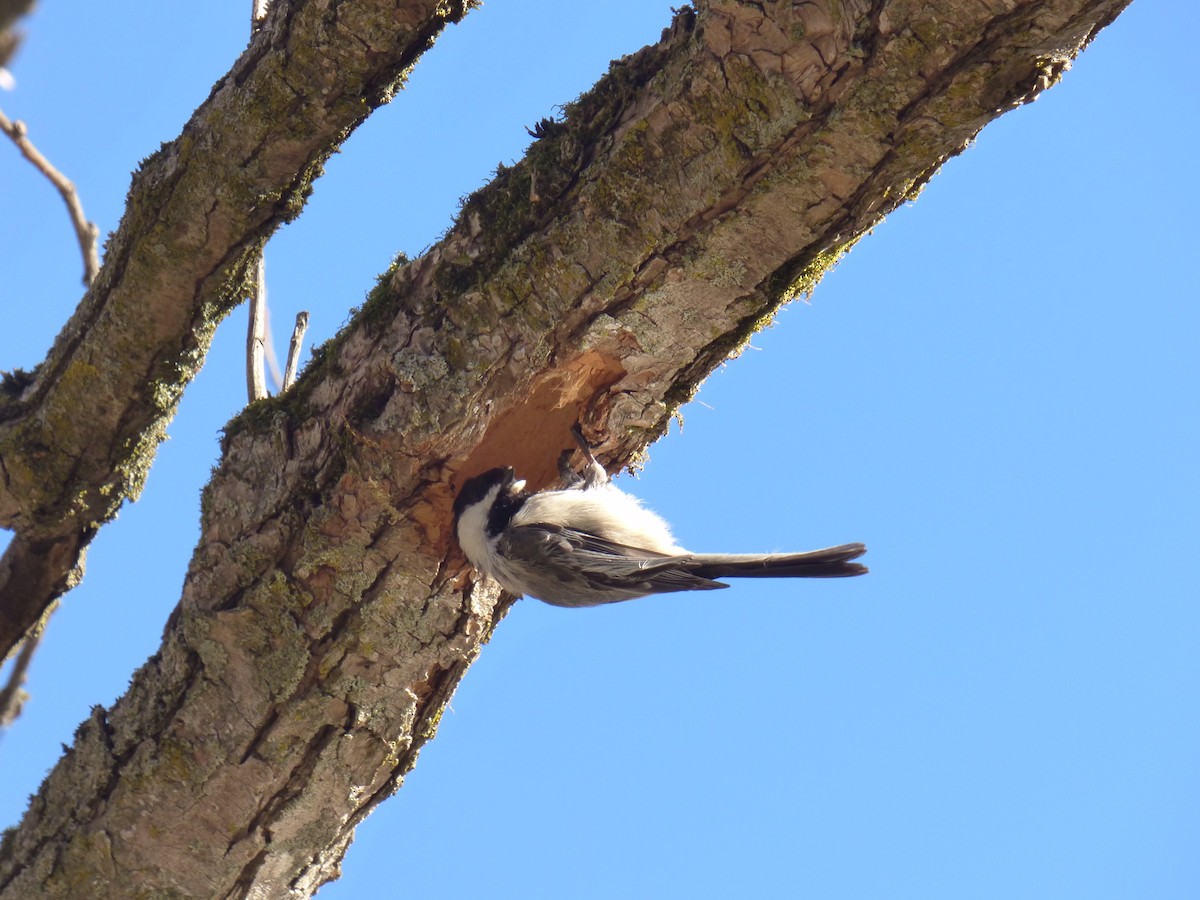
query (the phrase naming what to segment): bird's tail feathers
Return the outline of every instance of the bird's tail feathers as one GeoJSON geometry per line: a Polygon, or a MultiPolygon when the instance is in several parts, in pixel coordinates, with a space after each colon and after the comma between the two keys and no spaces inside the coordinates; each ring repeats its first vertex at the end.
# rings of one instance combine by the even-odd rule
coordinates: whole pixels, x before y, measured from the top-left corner
{"type": "Polygon", "coordinates": [[[865,574],[868,570],[866,566],[852,561],[867,552],[863,543],[850,543],[808,552],[783,554],[694,554],[689,562],[688,571],[704,578],[714,579],[726,577],[847,577],[865,574]]]}

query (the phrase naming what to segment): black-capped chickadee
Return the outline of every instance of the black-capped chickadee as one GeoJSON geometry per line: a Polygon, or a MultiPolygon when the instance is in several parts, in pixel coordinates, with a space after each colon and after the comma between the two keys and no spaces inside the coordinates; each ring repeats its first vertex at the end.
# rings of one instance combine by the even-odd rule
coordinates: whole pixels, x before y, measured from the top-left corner
{"type": "Polygon", "coordinates": [[[853,543],[802,553],[776,554],[693,554],[675,543],[666,521],[611,484],[577,428],[575,432],[589,465],[582,476],[565,471],[566,488],[529,493],[510,467],[494,468],[465,482],[454,503],[457,538],[474,569],[491,577],[512,594],[532,596],[556,606],[579,607],[611,603],[659,593],[730,587],[713,579],[728,577],[841,577],[865,574],[867,567],[850,561],[866,552],[863,543],[853,543]]]}

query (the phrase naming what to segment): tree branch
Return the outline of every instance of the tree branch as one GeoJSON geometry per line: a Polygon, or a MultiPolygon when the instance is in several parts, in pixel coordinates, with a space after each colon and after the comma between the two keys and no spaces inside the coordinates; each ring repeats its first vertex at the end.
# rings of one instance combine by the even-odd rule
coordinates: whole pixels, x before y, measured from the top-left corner
{"type": "Polygon", "coordinates": [[[293,385],[296,379],[299,366],[299,361],[304,338],[308,327],[309,315],[307,311],[302,311],[296,314],[294,329],[290,341],[286,365],[281,384],[281,391],[286,391],[293,385]]]}
{"type": "Polygon", "coordinates": [[[473,583],[450,537],[452,496],[463,478],[502,460],[517,464],[533,486],[549,481],[576,419],[609,436],[600,456],[623,463],[663,430],[680,401],[789,297],[809,291],[833,258],[922,185],[1000,111],[1034,98],[1127,0],[1044,0],[1001,15],[975,2],[845,3],[834,17],[820,4],[714,3],[680,13],[661,43],[621,61],[534,144],[525,159],[468,200],[448,237],[421,259],[395,266],[344,332],[322,350],[290,392],[251,406],[227,427],[221,463],[203,497],[202,535],[161,648],[110,711],[96,709],[0,851],[0,897],[51,893],[85,881],[97,896],[137,886],[142,892],[218,896],[307,894],[333,876],[355,825],[403,782],[460,677],[505,608],[490,585],[473,583]]]}
{"type": "Polygon", "coordinates": [[[77,239],[83,259],[83,284],[90,285],[94,280],[99,268],[97,244],[98,230],[94,223],[87,220],[74,184],[53,166],[45,156],[39,152],[27,136],[27,129],[23,122],[10,120],[0,109],[0,128],[13,142],[25,158],[55,186],[65,202],[77,239]]]}
{"type": "MultiPolygon", "coordinates": [[[[251,281],[249,301],[247,363],[248,403],[267,397],[264,363],[268,347],[268,328],[267,295],[265,272],[265,245],[257,255],[254,262],[254,277],[251,281]]],[[[267,0],[251,0],[251,34],[256,33],[261,27],[267,13],[267,0]]]]}
{"type": "Polygon", "coordinates": [[[265,362],[267,335],[267,298],[264,257],[260,251],[253,265],[254,275],[250,286],[246,360],[248,403],[268,397],[265,372],[265,362]]]}
{"type": "MultiPolygon", "coordinates": [[[[391,98],[415,62],[447,23],[459,21],[475,1],[294,0],[273,6],[245,52],[188,122],[181,136],[147,159],[135,175],[123,221],[109,242],[102,270],[29,383],[6,379],[0,391],[0,523],[35,541],[59,540],[81,547],[127,498],[135,499],[183,391],[202,363],[217,323],[245,296],[252,254],[280,223],[298,215],[325,160],[374,109],[391,98]]],[[[0,592],[0,656],[9,651],[38,617],[11,611],[44,609],[55,596],[18,597],[0,592]]],[[[67,572],[45,573],[39,585],[64,585],[67,572]]]]}
{"type": "Polygon", "coordinates": [[[77,584],[82,577],[85,549],[91,535],[70,535],[40,540],[26,538],[19,534],[13,537],[0,560],[0,596],[5,602],[0,607],[0,660],[7,659],[28,633],[37,628],[53,608],[53,600],[45,602],[44,598],[57,598],[77,584]]]}

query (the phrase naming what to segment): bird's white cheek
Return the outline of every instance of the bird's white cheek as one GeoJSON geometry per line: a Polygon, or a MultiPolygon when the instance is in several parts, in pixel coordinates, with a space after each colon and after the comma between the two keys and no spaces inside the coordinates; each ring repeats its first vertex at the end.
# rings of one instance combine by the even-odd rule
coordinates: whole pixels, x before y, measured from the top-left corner
{"type": "Polygon", "coordinates": [[[459,521],[457,530],[459,543],[468,559],[475,568],[487,572],[489,568],[490,549],[486,535],[486,513],[476,506],[464,511],[459,521]]]}

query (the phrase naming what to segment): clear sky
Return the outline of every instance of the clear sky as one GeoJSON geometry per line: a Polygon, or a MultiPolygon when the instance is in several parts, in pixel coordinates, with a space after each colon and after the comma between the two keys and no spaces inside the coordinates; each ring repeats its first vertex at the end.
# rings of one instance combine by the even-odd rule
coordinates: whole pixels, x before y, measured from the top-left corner
{"type": "MultiPolygon", "coordinates": [[[[742,583],[727,591],[663,597],[583,611],[519,602],[470,672],[406,786],[363,825],[327,898],[414,896],[469,897],[1156,898],[1200,897],[1200,477],[1200,290],[1196,285],[1200,78],[1179,37],[1200,32],[1200,9],[1190,0],[1138,1],[1086,51],[1057,88],[992,125],[921,194],[860,242],[807,303],[795,303],[709,381],[630,488],[671,521],[682,544],[698,550],[796,550],[861,539],[872,574],[850,581],[742,583]]],[[[314,344],[336,331],[398,250],[415,256],[446,229],[459,199],[524,152],[529,126],[591,85],[611,60],[655,39],[669,20],[669,2],[490,2],[441,39],[392,106],[377,113],[331,162],[303,216],[270,242],[267,269],[280,342],[296,308],[310,309],[314,344]]],[[[66,598],[32,667],[28,709],[0,742],[0,825],[12,822],[93,703],[111,704],[158,642],[198,532],[198,492],[217,456],[218,428],[244,404],[244,311],[228,319],[161,452],[144,494],[94,541],[84,585],[66,598]]],[[[76,183],[102,233],[115,229],[134,165],[172,136],[245,44],[249,4],[45,3],[33,18],[2,107],[76,183]]],[[[58,197],[5,143],[0,146],[0,367],[34,366],[80,296],[78,255],[58,197]]]]}

